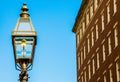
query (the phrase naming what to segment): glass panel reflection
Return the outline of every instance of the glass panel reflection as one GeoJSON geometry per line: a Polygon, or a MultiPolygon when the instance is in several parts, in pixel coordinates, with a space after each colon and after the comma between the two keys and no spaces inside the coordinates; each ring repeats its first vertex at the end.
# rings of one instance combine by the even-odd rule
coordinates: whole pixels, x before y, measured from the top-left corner
{"type": "Polygon", "coordinates": [[[19,31],[31,31],[32,30],[29,22],[28,21],[26,22],[20,22],[18,28],[19,31]]]}
{"type": "Polygon", "coordinates": [[[20,58],[31,58],[32,54],[33,42],[34,44],[33,40],[34,42],[34,38],[32,37],[16,37],[15,40],[16,54],[17,59],[20,58]]]}

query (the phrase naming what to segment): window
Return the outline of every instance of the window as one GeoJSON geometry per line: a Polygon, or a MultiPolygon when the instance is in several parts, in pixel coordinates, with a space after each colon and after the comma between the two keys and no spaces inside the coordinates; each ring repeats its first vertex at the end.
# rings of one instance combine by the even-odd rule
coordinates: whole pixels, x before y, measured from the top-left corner
{"type": "Polygon", "coordinates": [[[117,0],[113,0],[113,4],[114,10],[113,8],[114,11],[114,15],[117,11],[117,0]]]}
{"type": "Polygon", "coordinates": [[[118,31],[117,27],[115,27],[114,32],[115,43],[115,47],[119,46],[118,45],[118,31]]]}
{"type": "Polygon", "coordinates": [[[77,45],[79,45],[79,39],[80,41],[79,37],[79,34],[77,34],[77,45]]]}
{"type": "Polygon", "coordinates": [[[90,63],[88,66],[89,78],[90,80],[91,78],[91,70],[90,63]]]}
{"type": "Polygon", "coordinates": [[[103,55],[103,60],[104,62],[106,58],[105,49],[105,45],[103,43],[102,50],[103,54],[102,52],[103,55]]]}
{"type": "Polygon", "coordinates": [[[81,82],[81,79],[79,74],[78,78],[78,82],[81,82]]]}
{"type": "Polygon", "coordinates": [[[86,70],[84,73],[84,82],[86,82],[87,78],[86,74],[86,70]]]}
{"type": "Polygon", "coordinates": [[[89,12],[87,12],[86,15],[86,23],[88,26],[89,20],[89,12]]]}
{"type": "Polygon", "coordinates": [[[92,62],[93,68],[93,75],[95,72],[95,60],[93,58],[92,62]]]}
{"type": "Polygon", "coordinates": [[[88,54],[90,51],[90,40],[88,35],[88,54]]]}
{"type": "Polygon", "coordinates": [[[112,70],[111,69],[109,70],[110,76],[110,82],[113,82],[113,76],[112,78],[113,74],[112,76],[112,70]]]}
{"type": "Polygon", "coordinates": [[[98,69],[100,65],[99,54],[100,53],[97,53],[97,67],[98,69]]]}
{"type": "Polygon", "coordinates": [[[93,30],[91,35],[92,41],[92,47],[94,44],[94,34],[93,30]]]}
{"type": "Polygon", "coordinates": [[[98,0],[94,0],[94,5],[95,11],[97,8],[98,4],[98,0]]]}
{"type": "Polygon", "coordinates": [[[78,69],[80,69],[80,54],[78,57],[78,69]]]}
{"type": "Polygon", "coordinates": [[[90,8],[90,18],[92,18],[93,14],[93,3],[91,3],[90,8]]]}
{"type": "Polygon", "coordinates": [[[98,25],[96,23],[96,41],[98,38],[98,25]]]}
{"type": "Polygon", "coordinates": [[[83,64],[83,51],[81,51],[81,64],[83,64]]]}
{"type": "Polygon", "coordinates": [[[104,26],[104,14],[103,12],[101,16],[102,26],[102,31],[103,31],[105,27],[104,26]]]}
{"type": "Polygon", "coordinates": [[[111,37],[109,35],[108,40],[108,49],[110,55],[112,51],[111,46],[111,37]]]}
{"type": "Polygon", "coordinates": [[[116,64],[116,72],[117,78],[117,82],[120,82],[120,65],[117,61],[116,64]]]}
{"type": "Polygon", "coordinates": [[[85,24],[84,20],[82,24],[83,28],[82,26],[83,30],[83,34],[85,31],[85,24]]]}
{"type": "Polygon", "coordinates": [[[107,7],[107,21],[110,22],[110,4],[108,4],[107,7]]]}
{"type": "Polygon", "coordinates": [[[84,80],[82,75],[82,81],[83,82],[84,82],[83,79],[84,80]]]}
{"type": "Polygon", "coordinates": [[[97,82],[100,82],[100,77],[98,77],[97,80],[97,82]]]}
{"type": "Polygon", "coordinates": [[[86,57],[86,48],[84,44],[84,60],[86,57]]]}
{"type": "Polygon", "coordinates": [[[106,76],[104,74],[104,82],[108,82],[106,80],[106,76]]]}
{"type": "Polygon", "coordinates": [[[80,28],[80,40],[82,38],[83,34],[82,28],[80,28]]]}

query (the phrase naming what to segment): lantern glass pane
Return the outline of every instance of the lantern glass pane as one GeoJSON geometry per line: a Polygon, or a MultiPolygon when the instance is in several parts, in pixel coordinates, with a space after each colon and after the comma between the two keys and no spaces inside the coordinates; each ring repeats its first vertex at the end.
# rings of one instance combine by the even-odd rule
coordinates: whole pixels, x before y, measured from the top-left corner
{"type": "Polygon", "coordinates": [[[26,21],[22,21],[19,23],[18,30],[21,31],[31,31],[32,30],[30,24],[30,22],[28,21],[24,22],[26,21]]]}
{"type": "Polygon", "coordinates": [[[17,59],[22,58],[29,58],[29,60],[32,56],[33,47],[34,43],[34,38],[32,37],[16,37],[15,40],[16,54],[17,59]]]}
{"type": "Polygon", "coordinates": [[[18,21],[14,31],[13,31],[12,35],[36,35],[36,33],[33,27],[31,20],[28,18],[20,18],[18,21]]]}

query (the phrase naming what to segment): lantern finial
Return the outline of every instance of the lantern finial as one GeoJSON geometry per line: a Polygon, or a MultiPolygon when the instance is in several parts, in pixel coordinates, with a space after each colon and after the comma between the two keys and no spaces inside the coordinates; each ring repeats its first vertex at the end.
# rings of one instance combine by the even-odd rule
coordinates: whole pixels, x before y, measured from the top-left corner
{"type": "Polygon", "coordinates": [[[20,17],[27,18],[29,17],[28,10],[29,10],[26,3],[23,3],[22,9],[21,7],[22,13],[21,12],[20,17]]]}

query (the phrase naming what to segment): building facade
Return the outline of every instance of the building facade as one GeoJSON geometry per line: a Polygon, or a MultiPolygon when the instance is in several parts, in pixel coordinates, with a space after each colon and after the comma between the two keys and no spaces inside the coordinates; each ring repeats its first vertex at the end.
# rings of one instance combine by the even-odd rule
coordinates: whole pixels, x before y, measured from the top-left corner
{"type": "Polygon", "coordinates": [[[77,68],[77,82],[120,82],[120,0],[83,0],[79,11],[77,17],[72,31],[75,32],[76,36],[76,50],[77,68]]]}

